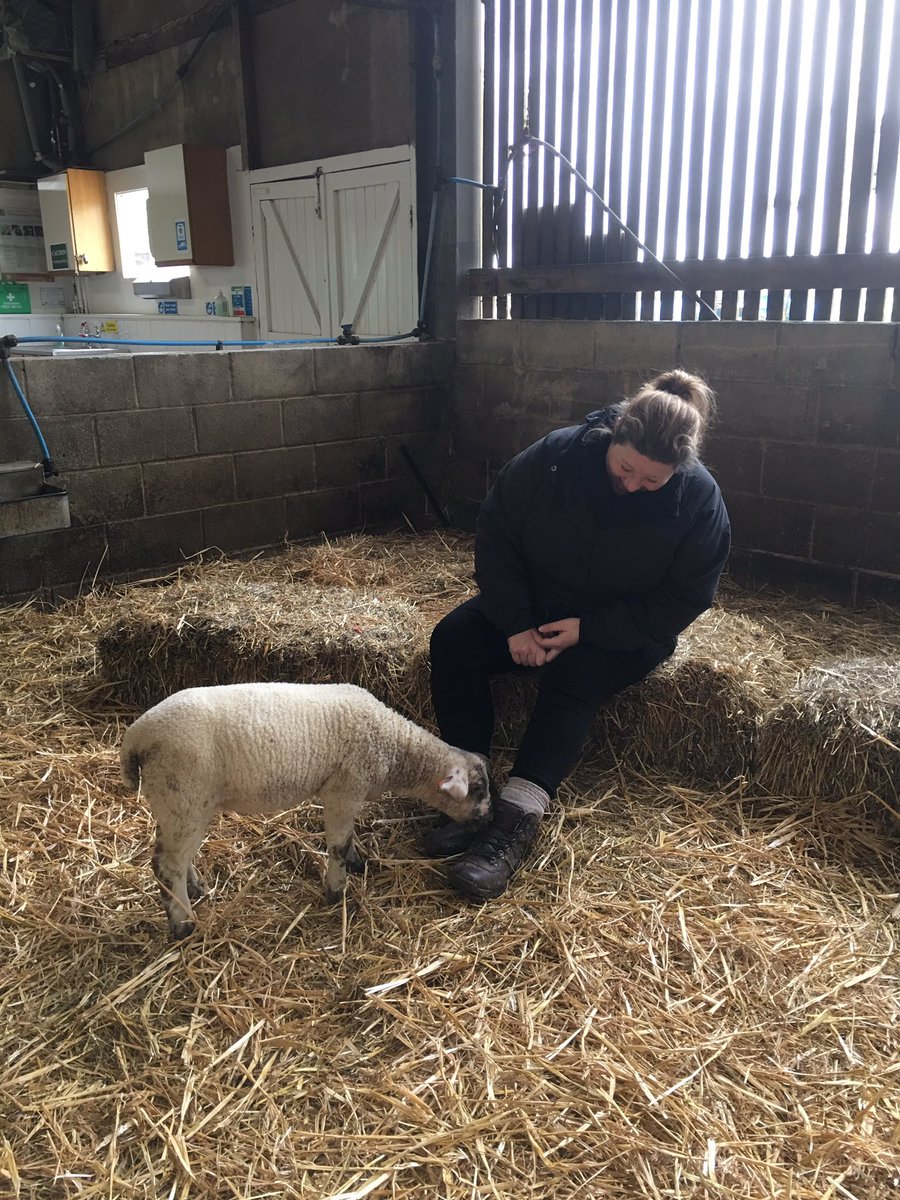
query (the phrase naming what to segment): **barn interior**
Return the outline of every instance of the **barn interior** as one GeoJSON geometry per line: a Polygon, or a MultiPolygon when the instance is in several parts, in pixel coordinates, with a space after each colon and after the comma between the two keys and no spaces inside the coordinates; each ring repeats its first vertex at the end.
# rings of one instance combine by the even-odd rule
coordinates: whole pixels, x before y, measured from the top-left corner
{"type": "MultiPolygon", "coordinates": [[[[18,1197],[536,1198],[882,1200],[900,1187],[898,1063],[900,720],[900,0],[518,0],[158,0],[152,11],[133,0],[1,0],[0,10],[0,700],[0,1015],[0,1194],[18,1197]],[[133,718],[179,688],[243,681],[354,682],[433,731],[427,642],[434,623],[474,592],[473,526],[503,463],[540,437],[633,394],[652,375],[674,365],[703,376],[717,392],[717,418],[702,452],[731,516],[732,548],[714,605],[685,630],[673,658],[603,708],[526,865],[499,900],[466,905],[420,848],[434,815],[394,795],[367,809],[359,830],[369,863],[337,909],[325,905],[322,811],[315,802],[276,816],[222,814],[197,860],[210,889],[189,940],[169,943],[150,864],[154,822],[119,776],[118,744],[133,718]]],[[[536,691],[534,678],[497,679],[494,771],[508,772],[536,691]]]]}

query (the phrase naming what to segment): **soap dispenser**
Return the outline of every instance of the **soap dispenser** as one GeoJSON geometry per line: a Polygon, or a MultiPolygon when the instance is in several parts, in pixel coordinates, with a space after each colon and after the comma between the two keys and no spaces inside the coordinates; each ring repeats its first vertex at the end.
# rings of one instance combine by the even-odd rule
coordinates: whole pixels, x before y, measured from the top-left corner
{"type": "Polygon", "coordinates": [[[222,290],[220,289],[214,300],[215,316],[228,316],[228,302],[222,290]]]}

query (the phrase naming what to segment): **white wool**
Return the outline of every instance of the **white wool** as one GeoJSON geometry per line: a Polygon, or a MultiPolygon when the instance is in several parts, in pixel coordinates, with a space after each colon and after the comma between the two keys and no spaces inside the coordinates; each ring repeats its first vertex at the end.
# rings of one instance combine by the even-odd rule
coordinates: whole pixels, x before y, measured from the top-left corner
{"type": "Polygon", "coordinates": [[[368,691],[351,684],[250,683],[183,690],[167,698],[140,717],[127,731],[121,749],[122,776],[134,787],[141,783],[143,795],[159,823],[159,839],[154,861],[173,931],[185,925],[171,903],[173,896],[191,919],[185,891],[196,877],[189,863],[216,812],[223,809],[245,813],[288,809],[316,795],[323,801],[329,857],[328,884],[332,899],[343,891],[347,866],[359,861],[351,847],[354,816],[363,802],[389,790],[418,798],[460,820],[483,815],[488,805],[486,767],[480,755],[453,748],[377,700],[368,691]]]}

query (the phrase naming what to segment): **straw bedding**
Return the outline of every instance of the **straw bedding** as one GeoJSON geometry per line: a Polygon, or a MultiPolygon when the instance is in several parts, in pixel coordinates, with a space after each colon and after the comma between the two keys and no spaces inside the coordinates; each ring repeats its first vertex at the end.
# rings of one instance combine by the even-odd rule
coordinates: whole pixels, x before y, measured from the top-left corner
{"type": "MultiPolygon", "coordinates": [[[[446,1198],[755,1198],[882,1200],[899,1189],[900,1031],[894,842],[852,794],[770,800],[744,781],[713,789],[646,772],[627,756],[589,761],[567,783],[530,862],[507,895],[485,907],[464,906],[444,888],[441,866],[418,859],[415,843],[426,819],[410,802],[388,799],[365,815],[362,831],[371,865],[340,910],[322,905],[323,831],[316,805],[273,818],[225,816],[215,825],[198,861],[213,893],[198,911],[202,930],[185,944],[169,945],[149,868],[150,822],[117,778],[116,746],[138,707],[98,671],[97,642],[141,596],[161,595],[172,584],[96,592],[46,614],[27,607],[0,610],[0,840],[0,1043],[0,1196],[35,1197],[446,1198]]],[[[175,583],[185,589],[206,571],[242,573],[241,585],[357,590],[362,611],[401,602],[412,640],[470,586],[463,548],[445,540],[358,541],[348,549],[320,548],[332,579],[318,578],[298,548],[277,562],[199,567],[175,583]]],[[[746,617],[809,682],[819,652],[850,646],[887,659],[897,626],[820,607],[802,614],[744,596],[746,617]]],[[[825,706],[845,702],[855,684],[844,670],[836,694],[825,706]]],[[[275,603],[266,588],[257,594],[259,612],[275,603]]],[[[753,662],[763,692],[775,683],[753,662]]]]}

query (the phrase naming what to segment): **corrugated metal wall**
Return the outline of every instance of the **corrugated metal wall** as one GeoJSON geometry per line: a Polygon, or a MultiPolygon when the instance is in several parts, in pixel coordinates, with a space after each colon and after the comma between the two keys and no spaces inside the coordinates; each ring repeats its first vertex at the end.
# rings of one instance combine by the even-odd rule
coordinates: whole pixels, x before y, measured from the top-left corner
{"type": "MultiPolygon", "coordinates": [[[[507,183],[501,203],[485,214],[485,268],[640,261],[647,258],[550,151],[534,147],[508,155],[526,131],[552,144],[582,172],[609,205],[657,256],[668,261],[835,258],[827,289],[742,290],[724,285],[701,295],[725,319],[900,320],[900,287],[840,287],[846,256],[896,253],[900,248],[898,149],[900,142],[900,0],[486,0],[484,179],[507,183]]],[[[702,311],[690,293],[643,290],[610,294],[521,294],[486,301],[486,314],[549,317],[625,319],[693,319],[702,311]]]]}

